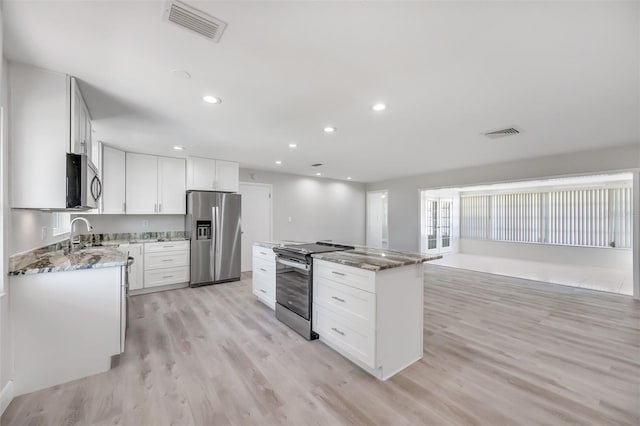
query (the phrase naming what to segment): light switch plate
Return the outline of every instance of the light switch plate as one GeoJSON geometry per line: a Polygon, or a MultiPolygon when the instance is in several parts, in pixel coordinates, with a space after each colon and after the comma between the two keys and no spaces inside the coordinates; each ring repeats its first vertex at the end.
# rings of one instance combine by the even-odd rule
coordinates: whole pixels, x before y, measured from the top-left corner
{"type": "Polygon", "coordinates": [[[46,226],[43,226],[41,229],[41,240],[46,240],[48,232],[48,230],[46,226]]]}
{"type": "Polygon", "coordinates": [[[149,220],[146,220],[146,219],[142,221],[142,227],[144,228],[148,228],[149,226],[149,220]]]}

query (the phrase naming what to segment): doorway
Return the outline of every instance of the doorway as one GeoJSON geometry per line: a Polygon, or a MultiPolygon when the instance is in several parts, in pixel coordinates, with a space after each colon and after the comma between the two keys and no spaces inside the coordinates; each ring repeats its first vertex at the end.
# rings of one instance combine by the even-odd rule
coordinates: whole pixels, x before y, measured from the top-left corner
{"type": "Polygon", "coordinates": [[[449,198],[437,198],[425,196],[422,201],[423,202],[422,211],[422,244],[421,251],[428,254],[442,254],[451,252],[452,248],[452,229],[453,199],[449,198]]]}
{"type": "Polygon", "coordinates": [[[272,184],[250,183],[241,182],[239,186],[239,191],[242,197],[242,206],[241,210],[242,218],[242,226],[241,243],[242,247],[241,264],[241,272],[252,271],[252,259],[253,243],[260,241],[272,241],[272,184]]]}
{"type": "Polygon", "coordinates": [[[366,220],[366,246],[376,248],[388,248],[389,243],[388,228],[388,190],[376,191],[367,192],[366,201],[367,199],[366,220]]]}

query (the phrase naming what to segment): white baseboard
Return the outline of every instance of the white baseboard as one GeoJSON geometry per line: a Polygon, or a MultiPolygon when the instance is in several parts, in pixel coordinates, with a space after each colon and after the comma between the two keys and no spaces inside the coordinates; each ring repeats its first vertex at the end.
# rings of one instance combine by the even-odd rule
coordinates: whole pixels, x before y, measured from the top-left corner
{"type": "Polygon", "coordinates": [[[9,380],[4,387],[0,392],[0,415],[2,415],[14,397],[14,390],[13,381],[9,380]]]}

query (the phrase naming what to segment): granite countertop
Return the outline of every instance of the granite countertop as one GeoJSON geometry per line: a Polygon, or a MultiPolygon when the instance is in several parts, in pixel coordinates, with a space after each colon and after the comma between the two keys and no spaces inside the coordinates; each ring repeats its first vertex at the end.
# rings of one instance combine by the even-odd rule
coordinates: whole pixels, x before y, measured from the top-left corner
{"type": "Polygon", "coordinates": [[[81,235],[81,239],[83,247],[117,246],[121,244],[138,243],[167,242],[165,241],[184,241],[189,239],[184,231],[174,231],[170,232],[156,232],[134,233],[91,234],[85,234],[81,235]]]}
{"type": "Polygon", "coordinates": [[[341,251],[324,253],[318,253],[311,255],[315,259],[327,261],[371,271],[378,271],[415,264],[420,264],[424,262],[443,258],[439,255],[431,255],[393,250],[385,249],[379,249],[356,246],[354,250],[341,251]]]}
{"type": "Polygon", "coordinates": [[[308,243],[304,242],[287,240],[283,240],[281,241],[268,241],[254,242],[253,246],[257,246],[271,249],[274,247],[287,245],[306,244],[308,243]]]}
{"type": "Polygon", "coordinates": [[[71,251],[62,245],[57,244],[49,246],[50,250],[46,250],[47,247],[37,249],[12,256],[9,260],[9,275],[26,275],[43,273],[114,267],[119,267],[127,264],[128,254],[114,247],[95,247],[80,249],[75,251],[71,251]]]}

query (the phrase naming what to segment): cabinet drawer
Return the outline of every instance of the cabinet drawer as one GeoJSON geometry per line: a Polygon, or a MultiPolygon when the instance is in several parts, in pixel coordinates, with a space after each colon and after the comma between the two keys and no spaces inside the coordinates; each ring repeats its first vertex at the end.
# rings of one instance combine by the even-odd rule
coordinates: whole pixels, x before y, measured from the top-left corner
{"type": "Polygon", "coordinates": [[[345,266],[331,262],[317,260],[313,262],[316,266],[315,272],[317,277],[323,277],[339,283],[348,285],[368,292],[375,293],[375,273],[371,271],[367,271],[359,268],[345,266]]]}
{"type": "Polygon", "coordinates": [[[253,276],[261,276],[265,278],[274,282],[275,284],[275,270],[276,266],[275,262],[270,262],[263,259],[259,257],[254,257],[253,262],[253,276]]]}
{"type": "Polygon", "coordinates": [[[166,285],[182,283],[189,281],[189,267],[183,266],[184,267],[168,268],[144,271],[144,287],[146,288],[166,285]]]}
{"type": "Polygon", "coordinates": [[[274,263],[275,261],[275,254],[272,249],[253,245],[253,259],[259,258],[265,260],[265,261],[274,263]]]}
{"type": "Polygon", "coordinates": [[[347,318],[314,304],[314,330],[320,335],[321,339],[328,341],[340,349],[369,367],[374,368],[375,364],[375,341],[373,332],[364,332],[354,329],[347,318]]]}
{"type": "Polygon", "coordinates": [[[319,277],[315,279],[316,291],[314,302],[321,306],[344,316],[356,327],[361,330],[375,330],[375,309],[376,295],[350,286],[338,283],[323,277],[319,277]]]}
{"type": "Polygon", "coordinates": [[[263,299],[266,299],[270,301],[275,301],[275,282],[267,279],[261,276],[256,276],[254,275],[252,283],[253,293],[257,296],[263,299]]]}
{"type": "Polygon", "coordinates": [[[149,270],[163,268],[184,266],[188,266],[190,261],[188,251],[174,251],[168,252],[145,252],[144,263],[145,270],[149,270]]]}
{"type": "Polygon", "coordinates": [[[186,240],[184,241],[171,241],[163,242],[145,243],[145,253],[150,252],[175,251],[185,250],[189,250],[190,246],[190,241],[186,240]]]}

